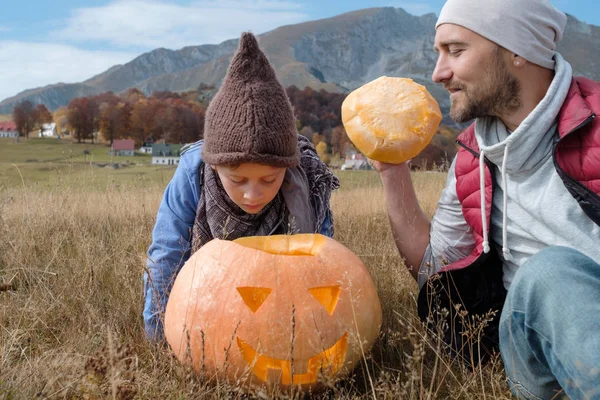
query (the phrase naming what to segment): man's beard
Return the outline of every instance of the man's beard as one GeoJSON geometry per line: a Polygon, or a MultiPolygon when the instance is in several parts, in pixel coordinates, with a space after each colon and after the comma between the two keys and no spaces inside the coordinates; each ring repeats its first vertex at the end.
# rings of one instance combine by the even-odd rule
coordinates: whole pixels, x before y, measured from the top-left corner
{"type": "Polygon", "coordinates": [[[521,88],[519,82],[508,70],[500,56],[500,49],[498,49],[491,63],[491,67],[492,74],[487,81],[478,86],[467,88],[461,85],[447,84],[446,86],[459,89],[462,93],[463,99],[462,107],[451,99],[450,117],[455,121],[459,123],[463,123],[478,117],[497,116],[517,111],[522,105],[519,96],[521,88]]]}

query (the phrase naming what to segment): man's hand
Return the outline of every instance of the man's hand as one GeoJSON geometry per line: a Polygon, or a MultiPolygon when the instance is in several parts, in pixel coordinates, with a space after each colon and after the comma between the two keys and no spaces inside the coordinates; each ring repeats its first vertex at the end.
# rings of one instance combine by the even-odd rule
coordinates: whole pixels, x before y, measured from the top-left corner
{"type": "Polygon", "coordinates": [[[391,172],[393,175],[394,171],[398,172],[407,168],[410,170],[410,166],[411,160],[408,160],[402,163],[398,164],[385,163],[380,161],[373,160],[369,158],[368,161],[371,166],[378,172],[381,174],[391,172]]]}
{"type": "Polygon", "coordinates": [[[368,159],[369,163],[378,171],[383,185],[384,198],[389,219],[395,242],[400,254],[405,260],[405,264],[416,281],[417,279],[420,265],[424,254],[429,242],[429,220],[420,208],[411,179],[410,166],[410,160],[396,165],[368,159]]]}

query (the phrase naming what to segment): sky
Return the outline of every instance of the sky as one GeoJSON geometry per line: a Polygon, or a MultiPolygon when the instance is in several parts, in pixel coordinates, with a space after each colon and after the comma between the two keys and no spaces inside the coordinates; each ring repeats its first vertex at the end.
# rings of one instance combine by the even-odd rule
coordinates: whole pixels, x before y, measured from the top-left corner
{"type": "MultiPolygon", "coordinates": [[[[0,0],[4,3],[0,17],[0,100],[14,95],[23,90],[61,82],[71,83],[83,81],[117,64],[123,64],[148,51],[161,47],[175,50],[188,45],[215,44],[238,36],[243,31],[250,30],[258,35],[280,26],[333,16],[346,12],[364,8],[390,6],[403,8],[411,14],[420,15],[431,12],[438,14],[445,0],[410,1],[378,0],[177,0],[73,0],[0,0]]],[[[551,0],[555,6],[585,22],[600,26],[600,2],[596,0],[551,0]]]]}

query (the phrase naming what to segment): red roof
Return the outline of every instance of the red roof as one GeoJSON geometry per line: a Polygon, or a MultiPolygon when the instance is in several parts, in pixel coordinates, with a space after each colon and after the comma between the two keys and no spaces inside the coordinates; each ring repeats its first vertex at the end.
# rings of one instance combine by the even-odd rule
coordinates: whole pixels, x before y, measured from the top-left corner
{"type": "Polygon", "coordinates": [[[0,131],[16,131],[16,125],[14,122],[10,121],[3,121],[5,122],[0,122],[0,131]]]}
{"type": "Polygon", "coordinates": [[[135,148],[135,144],[134,140],[130,139],[127,139],[123,140],[115,140],[113,141],[112,150],[115,151],[134,150],[135,148]]]}

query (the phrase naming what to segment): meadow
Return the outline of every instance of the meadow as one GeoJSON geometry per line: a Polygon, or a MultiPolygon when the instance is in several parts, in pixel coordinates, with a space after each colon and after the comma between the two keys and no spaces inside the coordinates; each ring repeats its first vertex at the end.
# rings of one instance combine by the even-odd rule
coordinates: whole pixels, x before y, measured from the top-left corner
{"type": "MultiPolygon", "coordinates": [[[[0,284],[8,284],[7,290],[0,292],[2,308],[0,312],[0,399],[53,399],[74,398],[153,399],[248,398],[239,388],[225,383],[209,381],[180,365],[167,348],[147,344],[141,316],[143,295],[142,278],[146,253],[161,195],[176,168],[152,166],[148,156],[121,158],[107,156],[107,146],[42,139],[0,139],[0,284]]],[[[310,398],[375,399],[495,399],[510,398],[499,357],[473,370],[450,358],[442,349],[440,341],[423,327],[416,316],[417,285],[406,270],[393,242],[385,210],[379,177],[372,171],[338,171],[343,186],[333,194],[332,202],[336,223],[336,239],[356,253],[368,268],[378,289],[384,314],[381,334],[370,353],[349,377],[331,385],[324,393],[314,394],[310,398]]],[[[426,213],[432,216],[446,177],[446,173],[418,171],[413,176],[419,199],[426,213]]],[[[254,392],[251,396],[266,399],[267,393],[254,392]]],[[[294,393],[292,397],[302,398],[304,394],[294,393]]]]}

